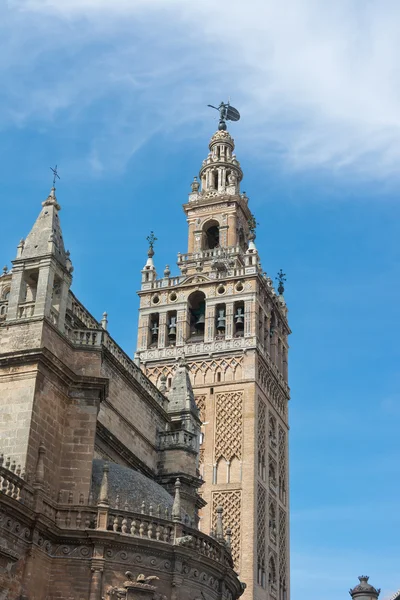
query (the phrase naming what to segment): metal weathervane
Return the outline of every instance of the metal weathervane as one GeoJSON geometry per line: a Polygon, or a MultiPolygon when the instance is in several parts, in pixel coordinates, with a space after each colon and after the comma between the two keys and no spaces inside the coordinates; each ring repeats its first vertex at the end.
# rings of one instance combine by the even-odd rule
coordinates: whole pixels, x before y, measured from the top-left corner
{"type": "Polygon", "coordinates": [[[221,102],[218,107],[208,104],[210,105],[207,106],[219,111],[220,117],[218,129],[224,131],[227,129],[226,121],[230,120],[231,121],[238,121],[240,118],[240,114],[238,110],[232,106],[231,106],[229,100],[228,103],[221,102]]]}
{"type": "Polygon", "coordinates": [[[50,169],[53,173],[53,183],[52,187],[55,188],[56,178],[60,179],[60,176],[58,175],[57,166],[57,164],[54,169],[51,166],[50,169]]]}

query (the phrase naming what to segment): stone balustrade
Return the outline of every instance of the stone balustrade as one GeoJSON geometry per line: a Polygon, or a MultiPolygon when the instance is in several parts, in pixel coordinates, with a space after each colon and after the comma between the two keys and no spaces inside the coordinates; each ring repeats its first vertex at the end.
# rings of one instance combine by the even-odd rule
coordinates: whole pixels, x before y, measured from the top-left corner
{"type": "Polygon", "coordinates": [[[202,555],[227,567],[233,567],[229,544],[223,537],[219,539],[207,535],[192,527],[189,518],[181,513],[181,517],[177,517],[175,511],[159,505],[155,508],[151,505],[147,506],[143,502],[139,511],[131,511],[126,501],[122,509],[118,506],[110,507],[107,502],[99,502],[97,506],[93,504],[93,500],[85,501],[83,494],[79,494],[79,504],[72,504],[76,499],[77,493],[65,491],[59,493],[59,502],[47,495],[43,483],[37,482],[31,485],[23,479],[20,469],[8,459],[4,462],[2,454],[0,460],[0,504],[3,496],[30,509],[32,517],[36,514],[41,514],[54,524],[59,529],[64,531],[95,530],[104,532],[105,537],[109,533],[121,535],[125,539],[140,539],[159,542],[171,545],[184,546],[202,555]]]}
{"type": "Polygon", "coordinates": [[[176,431],[165,431],[159,432],[159,446],[162,450],[177,446],[184,446],[196,450],[196,442],[197,436],[192,433],[185,430],[180,430],[176,431]]]}
{"type": "Polygon", "coordinates": [[[34,315],[35,305],[35,301],[30,301],[32,302],[27,302],[19,304],[18,309],[18,318],[20,319],[24,319],[32,317],[34,315]]]}

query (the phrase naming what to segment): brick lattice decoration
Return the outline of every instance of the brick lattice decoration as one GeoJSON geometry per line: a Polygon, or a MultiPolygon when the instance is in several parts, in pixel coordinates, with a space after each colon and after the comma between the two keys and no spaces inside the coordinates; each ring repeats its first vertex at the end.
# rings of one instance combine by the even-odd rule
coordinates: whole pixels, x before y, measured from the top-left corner
{"type": "Polygon", "coordinates": [[[239,570],[240,558],[241,536],[240,520],[241,518],[241,493],[240,489],[235,491],[227,491],[213,492],[212,497],[212,510],[213,528],[215,531],[216,523],[216,510],[220,505],[223,509],[223,516],[224,530],[230,528],[232,532],[232,556],[236,570],[239,570]]]}
{"type": "Polygon", "coordinates": [[[237,457],[241,461],[242,457],[243,419],[243,391],[237,392],[228,392],[216,394],[216,423],[215,446],[215,463],[222,457],[227,461],[231,461],[233,457],[237,457]]]}

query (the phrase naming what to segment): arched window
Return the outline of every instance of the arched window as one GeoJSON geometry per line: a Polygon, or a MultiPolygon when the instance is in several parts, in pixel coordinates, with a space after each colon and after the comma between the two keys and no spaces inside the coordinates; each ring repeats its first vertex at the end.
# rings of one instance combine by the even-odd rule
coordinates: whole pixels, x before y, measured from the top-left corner
{"type": "Polygon", "coordinates": [[[195,291],[189,296],[188,300],[188,304],[190,316],[190,339],[204,339],[205,319],[205,294],[199,291],[195,291]]]}
{"type": "Polygon", "coordinates": [[[203,231],[203,249],[205,250],[209,249],[213,249],[219,246],[220,242],[220,238],[219,225],[218,221],[212,220],[207,222],[204,226],[203,231]]]}
{"type": "Polygon", "coordinates": [[[269,560],[269,567],[268,580],[270,585],[276,585],[276,570],[275,561],[272,555],[269,560]]]}

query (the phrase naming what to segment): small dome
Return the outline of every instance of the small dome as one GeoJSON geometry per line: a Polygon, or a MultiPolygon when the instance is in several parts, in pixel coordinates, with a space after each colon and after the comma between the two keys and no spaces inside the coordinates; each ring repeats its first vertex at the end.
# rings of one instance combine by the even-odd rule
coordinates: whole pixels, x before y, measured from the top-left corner
{"type": "Polygon", "coordinates": [[[353,599],[361,600],[361,598],[373,598],[377,599],[379,595],[381,590],[375,588],[370,584],[368,583],[369,577],[367,576],[358,576],[360,583],[353,588],[349,592],[353,599]]]}
{"type": "MultiPolygon", "coordinates": [[[[117,494],[119,497],[121,507],[123,507],[126,501],[130,510],[139,511],[143,500],[147,508],[151,504],[156,512],[157,505],[161,505],[161,510],[168,508],[169,513],[171,513],[174,499],[163,487],[139,472],[127,467],[119,465],[115,463],[109,463],[109,471],[108,475],[109,489],[109,500],[111,508],[115,505],[117,494]]],[[[97,500],[100,490],[103,472],[103,466],[106,461],[99,459],[94,459],[92,473],[92,489],[95,501],[97,500]]]]}
{"type": "Polygon", "coordinates": [[[209,144],[210,150],[215,143],[219,143],[223,142],[229,144],[232,148],[233,150],[234,146],[234,141],[228,131],[220,130],[219,129],[212,137],[209,144]]]}

